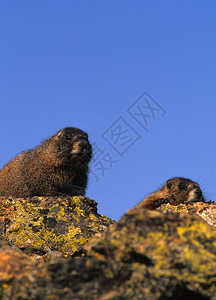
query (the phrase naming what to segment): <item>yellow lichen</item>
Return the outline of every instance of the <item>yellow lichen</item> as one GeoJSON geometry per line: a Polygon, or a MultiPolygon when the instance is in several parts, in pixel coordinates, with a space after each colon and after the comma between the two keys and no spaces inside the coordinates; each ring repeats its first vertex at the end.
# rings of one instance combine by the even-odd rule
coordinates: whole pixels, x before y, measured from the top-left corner
{"type": "Polygon", "coordinates": [[[75,197],[71,198],[71,202],[73,205],[73,209],[69,210],[69,203],[67,200],[63,199],[56,200],[48,206],[46,201],[42,202],[45,198],[41,197],[36,197],[34,202],[27,202],[21,199],[14,199],[13,204],[16,209],[16,216],[7,230],[6,235],[9,241],[14,244],[23,247],[27,244],[29,244],[36,249],[40,249],[46,247],[56,250],[61,251],[66,254],[72,253],[77,250],[79,246],[85,244],[93,233],[103,230],[105,226],[101,224],[103,219],[103,224],[107,222],[107,225],[111,220],[108,218],[102,218],[99,214],[97,217],[92,213],[86,213],[82,201],[86,201],[84,197],[75,197]],[[43,214],[43,209],[47,213],[43,214]]]}

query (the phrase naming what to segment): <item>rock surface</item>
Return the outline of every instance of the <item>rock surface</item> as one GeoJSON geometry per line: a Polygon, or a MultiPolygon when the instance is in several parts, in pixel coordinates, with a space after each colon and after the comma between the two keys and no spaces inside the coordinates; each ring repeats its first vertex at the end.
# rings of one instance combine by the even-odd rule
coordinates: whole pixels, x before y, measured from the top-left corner
{"type": "Polygon", "coordinates": [[[196,202],[196,203],[185,205],[187,204],[183,204],[176,206],[175,206],[168,204],[162,204],[159,208],[155,209],[161,211],[180,212],[199,216],[209,224],[212,225],[216,226],[216,204],[213,202],[204,203],[202,202],[196,202]]]}
{"type": "Polygon", "coordinates": [[[2,245],[14,245],[25,252],[26,254],[34,256],[39,259],[43,257],[48,260],[53,260],[64,255],[71,255],[87,242],[90,237],[96,233],[101,231],[114,222],[110,219],[97,213],[97,204],[95,201],[85,197],[65,197],[61,198],[43,197],[36,197],[29,199],[9,199],[2,197],[0,199],[0,218],[1,240],[2,245]]]}
{"type": "MultiPolygon", "coordinates": [[[[163,211],[148,211],[144,209],[131,209],[115,224],[111,225],[104,231],[94,235],[83,247],[79,247],[72,257],[65,259],[60,259],[54,263],[42,262],[33,260],[16,249],[7,248],[0,253],[0,274],[1,278],[0,295],[2,300],[17,299],[99,299],[103,300],[108,299],[189,299],[216,299],[216,228],[195,215],[202,208],[197,203],[190,207],[172,207],[168,204],[163,207],[163,211]],[[9,266],[15,265],[15,270],[9,266]],[[19,269],[26,272],[18,272],[19,269]],[[8,269],[4,267],[9,265],[8,269]]],[[[215,205],[206,203],[203,207],[203,211],[211,211],[210,216],[216,214],[215,205]]]]}

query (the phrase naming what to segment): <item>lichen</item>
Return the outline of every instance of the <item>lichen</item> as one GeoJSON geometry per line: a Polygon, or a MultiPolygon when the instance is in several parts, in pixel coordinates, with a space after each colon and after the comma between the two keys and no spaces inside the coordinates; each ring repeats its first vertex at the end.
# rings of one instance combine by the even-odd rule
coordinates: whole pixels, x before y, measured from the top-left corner
{"type": "Polygon", "coordinates": [[[72,254],[88,241],[89,238],[94,234],[103,230],[113,222],[112,220],[104,216],[99,215],[97,212],[96,202],[84,197],[79,197],[53,198],[35,197],[27,200],[21,199],[13,199],[10,205],[14,208],[14,212],[10,217],[10,223],[6,231],[6,236],[10,244],[16,245],[20,248],[26,251],[31,248],[37,253],[41,251],[55,250],[63,252],[65,254],[72,254]]]}
{"type": "MultiPolygon", "coordinates": [[[[215,299],[216,289],[216,232],[214,226],[210,226],[200,218],[191,214],[195,206],[190,209],[190,213],[180,211],[170,212],[166,209],[162,211],[148,211],[144,209],[133,209],[129,211],[116,223],[110,226],[105,231],[101,230],[106,226],[107,218],[97,214],[95,203],[86,198],[78,198],[60,201],[46,202],[44,198],[39,201],[36,206],[32,201],[30,206],[33,211],[33,218],[30,213],[25,215],[24,219],[20,220],[20,215],[14,212],[14,227],[12,222],[7,230],[8,237],[16,242],[17,233],[25,236],[25,243],[39,243],[36,247],[43,249],[47,245],[53,249],[60,249],[66,257],[76,249],[81,250],[71,257],[60,260],[56,263],[42,264],[38,267],[36,274],[31,274],[30,280],[23,280],[24,287],[17,278],[9,283],[9,286],[23,292],[23,295],[28,295],[28,299],[39,299],[46,295],[45,300],[50,295],[55,295],[57,299],[118,299],[151,299],[155,300],[164,299],[215,299]],[[44,245],[39,244],[43,239],[44,245]],[[34,240],[33,232],[37,236],[34,240]],[[86,243],[90,236],[93,237],[86,243]]],[[[22,209],[26,210],[27,203],[22,202],[22,209]]],[[[16,295],[16,299],[26,299],[21,297],[16,295]]],[[[183,204],[181,209],[186,209],[183,204]]]]}

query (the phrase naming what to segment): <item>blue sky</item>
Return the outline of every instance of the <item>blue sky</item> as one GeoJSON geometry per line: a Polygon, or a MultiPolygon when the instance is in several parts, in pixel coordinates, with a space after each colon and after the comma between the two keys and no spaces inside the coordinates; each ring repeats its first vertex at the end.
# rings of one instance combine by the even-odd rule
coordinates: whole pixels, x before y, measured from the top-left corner
{"type": "Polygon", "coordinates": [[[35,1],[2,1],[0,12],[0,90],[1,112],[0,125],[1,131],[0,167],[22,151],[36,146],[43,140],[65,126],[77,127],[87,132],[90,140],[95,146],[95,158],[92,162],[87,195],[98,202],[99,213],[106,215],[116,220],[128,209],[132,207],[163,184],[169,177],[180,176],[187,177],[199,183],[207,200],[215,200],[216,162],[215,116],[216,112],[216,41],[215,37],[216,21],[215,15],[216,1],[151,1],[144,0],[130,1],[126,0],[110,1],[39,0],[35,1]]]}

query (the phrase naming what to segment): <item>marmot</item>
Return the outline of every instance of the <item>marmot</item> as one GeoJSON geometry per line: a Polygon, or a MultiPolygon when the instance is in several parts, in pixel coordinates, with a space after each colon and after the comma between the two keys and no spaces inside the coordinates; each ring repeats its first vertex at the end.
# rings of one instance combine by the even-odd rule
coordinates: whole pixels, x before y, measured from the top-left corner
{"type": "Polygon", "coordinates": [[[92,147],[88,140],[88,136],[86,133],[79,129],[71,127],[67,127],[62,129],[56,134],[45,140],[38,146],[30,150],[23,152],[14,158],[4,166],[0,172],[0,195],[3,196],[24,197],[43,196],[55,196],[63,194],[74,196],[75,195],[84,195],[86,189],[88,177],[88,163],[90,162],[92,154],[92,147]]]}
{"type": "Polygon", "coordinates": [[[205,198],[203,197],[201,188],[197,183],[187,178],[175,177],[167,180],[166,184],[156,191],[148,196],[137,205],[135,206],[139,208],[154,209],[158,207],[164,203],[169,203],[172,205],[186,204],[196,202],[205,202],[205,198]]]}

